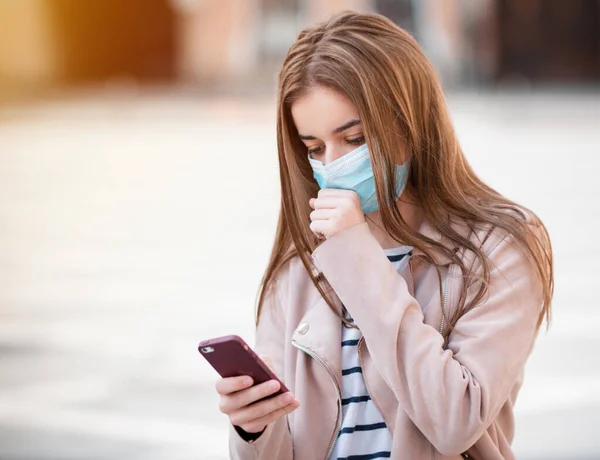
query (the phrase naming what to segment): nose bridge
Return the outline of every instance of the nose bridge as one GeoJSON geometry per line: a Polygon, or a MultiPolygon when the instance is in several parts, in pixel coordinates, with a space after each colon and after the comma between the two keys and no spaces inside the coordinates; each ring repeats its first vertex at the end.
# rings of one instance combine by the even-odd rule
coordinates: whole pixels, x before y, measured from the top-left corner
{"type": "Polygon", "coordinates": [[[331,143],[326,144],[325,154],[323,160],[323,164],[326,165],[334,161],[342,156],[344,152],[341,152],[341,147],[334,142],[329,142],[331,143]]]}

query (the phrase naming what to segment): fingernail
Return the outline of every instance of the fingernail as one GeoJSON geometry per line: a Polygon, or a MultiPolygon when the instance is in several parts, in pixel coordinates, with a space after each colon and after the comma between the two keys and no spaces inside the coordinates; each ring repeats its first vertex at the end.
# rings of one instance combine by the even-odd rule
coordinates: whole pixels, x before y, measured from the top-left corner
{"type": "Polygon", "coordinates": [[[252,384],[253,382],[252,378],[248,377],[247,377],[243,379],[243,385],[248,386],[252,384]]]}
{"type": "Polygon", "coordinates": [[[294,396],[290,393],[288,393],[284,395],[283,401],[286,403],[290,403],[294,400],[294,396]]]}
{"type": "Polygon", "coordinates": [[[279,385],[278,382],[274,381],[272,381],[269,385],[269,389],[274,390],[278,389],[279,385]]]}

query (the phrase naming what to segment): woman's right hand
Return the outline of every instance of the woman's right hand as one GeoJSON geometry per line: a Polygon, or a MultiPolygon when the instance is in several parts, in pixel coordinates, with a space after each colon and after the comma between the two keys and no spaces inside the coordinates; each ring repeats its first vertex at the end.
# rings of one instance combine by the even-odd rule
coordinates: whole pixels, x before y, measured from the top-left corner
{"type": "Polygon", "coordinates": [[[216,384],[216,389],[220,396],[219,407],[220,411],[228,416],[232,424],[241,428],[248,433],[262,433],[268,424],[296,410],[300,404],[291,392],[286,393],[266,399],[257,403],[256,402],[267,396],[274,394],[280,389],[280,384],[276,379],[254,386],[252,378],[248,376],[239,376],[219,379],[216,384]]]}

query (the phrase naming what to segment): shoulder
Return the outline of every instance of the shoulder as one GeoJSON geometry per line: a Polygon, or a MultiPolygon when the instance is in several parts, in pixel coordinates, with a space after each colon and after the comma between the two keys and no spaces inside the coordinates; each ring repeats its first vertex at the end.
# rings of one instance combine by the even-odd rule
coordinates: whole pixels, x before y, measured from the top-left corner
{"type": "Polygon", "coordinates": [[[508,216],[505,227],[489,224],[474,226],[463,225],[465,236],[470,235],[468,239],[480,253],[472,250],[462,250],[461,260],[466,278],[465,284],[467,303],[471,305],[462,316],[473,318],[496,311],[504,315],[516,315],[529,325],[539,325],[544,312],[545,292],[544,276],[539,265],[545,261],[534,257],[538,248],[531,247],[536,244],[544,245],[547,234],[541,221],[529,210],[507,210],[508,216]],[[476,306],[485,306],[485,308],[472,308],[476,306]]]}
{"type": "MultiPolygon", "coordinates": [[[[490,222],[470,224],[463,222],[454,222],[452,225],[454,229],[472,244],[474,248],[478,249],[491,264],[495,265],[498,260],[509,255],[521,259],[523,263],[527,263],[526,246],[537,244],[546,237],[545,228],[537,216],[527,209],[514,207],[503,211],[503,217],[504,227],[490,222]]],[[[481,260],[477,258],[475,252],[463,247],[461,257],[467,266],[471,265],[476,270],[481,267],[481,260]]]]}

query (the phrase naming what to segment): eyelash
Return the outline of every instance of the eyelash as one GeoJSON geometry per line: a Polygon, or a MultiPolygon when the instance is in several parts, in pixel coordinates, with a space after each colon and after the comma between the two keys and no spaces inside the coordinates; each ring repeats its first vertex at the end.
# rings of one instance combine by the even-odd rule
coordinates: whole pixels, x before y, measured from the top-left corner
{"type": "MultiPolygon", "coordinates": [[[[354,145],[360,145],[364,143],[365,141],[365,136],[361,136],[353,139],[348,139],[345,141],[349,144],[354,145]]],[[[322,148],[322,146],[319,147],[311,149],[308,150],[308,154],[316,154],[320,152],[322,148]]]]}

